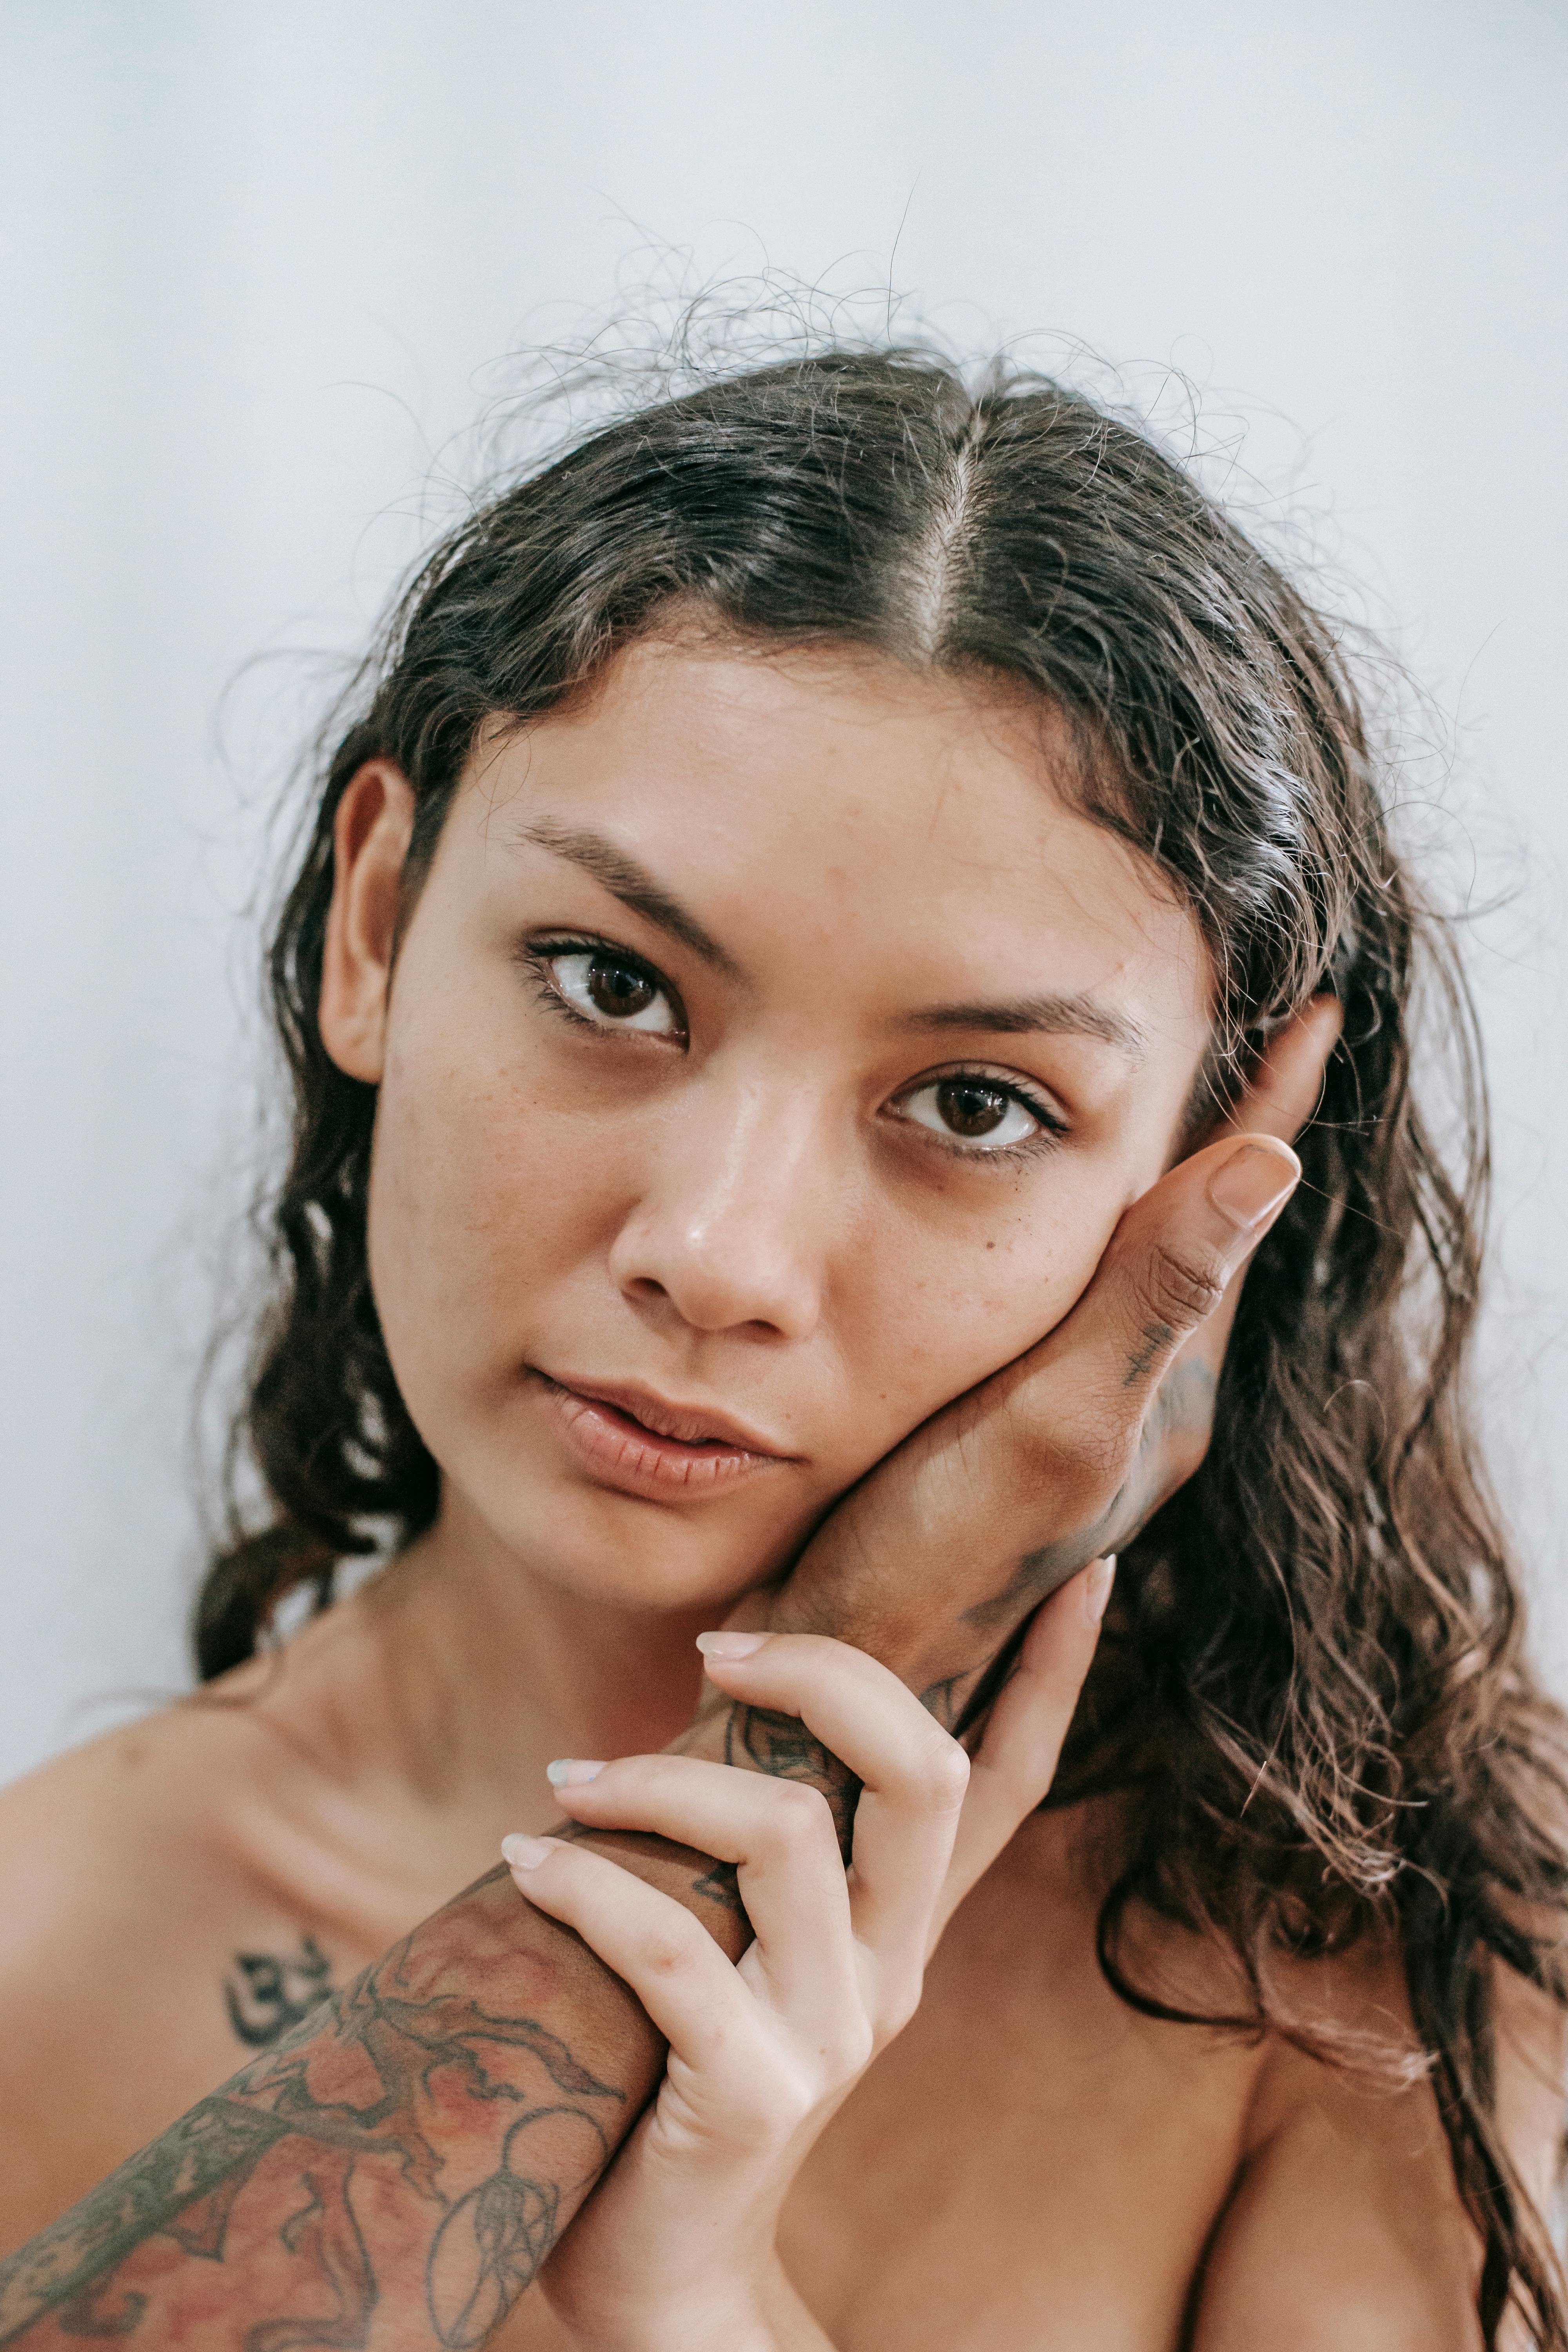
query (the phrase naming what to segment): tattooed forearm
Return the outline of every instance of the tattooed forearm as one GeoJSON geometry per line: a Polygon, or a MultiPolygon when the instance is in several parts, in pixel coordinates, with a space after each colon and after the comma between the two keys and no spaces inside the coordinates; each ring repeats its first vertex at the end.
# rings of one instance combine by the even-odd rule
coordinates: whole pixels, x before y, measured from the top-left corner
{"type": "Polygon", "coordinates": [[[279,2352],[298,2347],[478,2347],[524,2288],[634,2117],[657,2076],[662,2048],[626,1989],[497,1873],[457,1900],[233,2078],[0,2269],[0,2345],[61,2346],[88,2335],[279,2352]]]}
{"type": "MultiPolygon", "coordinates": [[[[279,2010],[303,2000],[307,1977],[250,1969],[232,1988],[239,2017],[270,2046],[0,2269],[0,2344],[42,2352],[93,2336],[269,2352],[321,2347],[466,2352],[483,2344],[530,2283],[658,2084],[664,2046],[627,1989],[568,1932],[524,1903],[502,1870],[464,1893],[349,1987],[286,2025],[279,2010]]],[[[725,1706],[703,1720],[693,1745],[752,1769],[816,1782],[829,1799],[847,1846],[858,1785],[794,1719],[725,1706]]],[[[688,1904],[732,1958],[751,1938],[732,1869],[651,1836],[575,1832],[688,1904]]],[[[307,1946],[305,1969],[325,1963],[307,1946]]]]}
{"type": "Polygon", "coordinates": [[[268,1954],[238,1953],[223,1989],[228,2021],[237,2038],[248,2048],[269,2047],[310,2014],[331,1991],[331,1963],[312,1937],[304,1936],[297,1957],[288,1958],[268,1954]]]}

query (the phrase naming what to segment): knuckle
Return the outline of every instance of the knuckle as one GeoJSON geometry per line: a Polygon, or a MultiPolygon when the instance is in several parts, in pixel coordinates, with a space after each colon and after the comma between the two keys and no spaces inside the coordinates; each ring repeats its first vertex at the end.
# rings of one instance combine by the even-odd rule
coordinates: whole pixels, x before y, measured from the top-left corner
{"type": "Polygon", "coordinates": [[[786,2141],[821,2102],[821,2090],[815,2069],[803,2062],[798,2053],[760,2044],[747,2049],[744,2063],[729,2069],[721,2090],[726,2137],[733,2147],[754,2151],[786,2141]]]}
{"type": "Polygon", "coordinates": [[[1218,1257],[1197,1247],[1175,1245],[1165,1241],[1152,1247],[1142,1273],[1142,1292],[1153,1321],[1170,1327],[1171,1335],[1189,1328],[1213,1311],[1225,1291],[1224,1268],[1218,1257]]]}
{"type": "Polygon", "coordinates": [[[858,2077],[870,2063],[877,2047],[877,2037],[870,2020],[862,2012],[840,2021],[832,2037],[827,2060],[836,2086],[858,2077]]]}
{"type": "Polygon", "coordinates": [[[781,1780],[773,1784],[770,1806],[772,1836],[781,1845],[794,1851],[816,1845],[825,1834],[834,1835],[832,1811],[825,1794],[809,1783],[781,1780]]]}
{"type": "Polygon", "coordinates": [[[778,2061],[776,2054],[763,2050],[753,2050],[747,2053],[748,2063],[732,2071],[728,2088],[729,2106],[735,2124],[750,2137],[762,2138],[774,2134],[781,2120],[793,2124],[799,2101],[799,2082],[793,2069],[778,2061]]]}
{"type": "Polygon", "coordinates": [[[932,1742],[923,1765],[921,1777],[925,1797],[932,1810],[943,1813],[959,1810],[968,1789],[972,1761],[964,1749],[943,1731],[939,1742],[932,1742]]]}
{"type": "Polygon", "coordinates": [[[769,2082],[732,2088],[724,2098],[721,2125],[722,2145],[734,2156],[750,2158],[771,2151],[788,2140],[805,2117],[805,2103],[798,2098],[793,2084],[769,2082]]]}
{"type": "Polygon", "coordinates": [[[644,1949],[645,1965],[651,1973],[662,1977],[673,1977],[689,1968],[699,1957],[700,1940],[706,1942],[705,1931],[693,1921],[689,1925],[672,1922],[649,1933],[644,1949]]]}

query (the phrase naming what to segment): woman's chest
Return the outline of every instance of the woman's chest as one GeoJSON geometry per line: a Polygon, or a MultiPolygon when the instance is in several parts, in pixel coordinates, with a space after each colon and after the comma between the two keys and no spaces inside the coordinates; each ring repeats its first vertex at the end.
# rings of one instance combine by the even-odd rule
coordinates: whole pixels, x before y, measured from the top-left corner
{"type": "Polygon", "coordinates": [[[1205,2242],[1237,2174],[1258,2055],[1231,2037],[1142,2018],[1110,1992],[1094,1959],[1092,1916],[1058,1916],[1024,1930],[1012,1905],[983,1902],[961,1915],[931,1970],[922,2008],[903,2036],[879,2057],[807,2159],[786,2208],[781,2244],[795,2285],[841,2352],[1172,2352],[1205,2242]]]}

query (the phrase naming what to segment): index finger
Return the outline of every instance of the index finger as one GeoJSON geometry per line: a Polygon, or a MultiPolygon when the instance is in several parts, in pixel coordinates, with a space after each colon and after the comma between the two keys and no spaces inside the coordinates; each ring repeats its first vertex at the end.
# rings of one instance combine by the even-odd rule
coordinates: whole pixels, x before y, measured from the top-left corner
{"type": "MultiPolygon", "coordinates": [[[[898,1676],[879,1662],[849,1644],[822,1636],[773,1633],[742,1656],[716,1652],[703,1636],[708,1674],[737,1705],[737,1735],[725,1748],[729,1760],[767,1768],[778,1717],[795,1718],[817,1747],[812,1768],[819,1786],[849,1774],[859,1789],[850,1806],[837,1790],[839,1818],[853,1813],[849,1848],[851,1906],[858,1936],[870,1947],[922,1948],[925,1927],[947,1866],[969,1777],[968,1756],[898,1676]],[[761,1709],[763,1738],[761,1757],[746,1725],[761,1709]]],[[[795,1746],[786,1719],[785,1749],[795,1746]]]]}

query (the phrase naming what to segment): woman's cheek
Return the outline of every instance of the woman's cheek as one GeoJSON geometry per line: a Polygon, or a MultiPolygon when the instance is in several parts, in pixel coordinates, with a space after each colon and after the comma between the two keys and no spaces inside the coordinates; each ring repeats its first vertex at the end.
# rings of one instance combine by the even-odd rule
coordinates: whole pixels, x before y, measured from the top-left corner
{"type": "Polygon", "coordinates": [[[900,1407],[910,1428],[1038,1343],[1065,1318],[1087,1288],[1132,1191],[1121,1171],[1095,1167],[1054,1187],[1048,1203],[1008,1202],[959,1245],[951,1234],[894,1247],[884,1275],[888,1305],[879,1355],[883,1365],[905,1367],[900,1407]]]}
{"type": "Polygon", "coordinates": [[[372,1286],[396,1377],[417,1422],[421,1400],[514,1367],[518,1315],[533,1291],[541,1266],[561,1263],[569,1241],[552,1223],[582,1193],[550,1147],[552,1127],[523,1096],[511,1074],[417,1049],[425,1042],[416,1035],[390,1053],[378,1104],[369,1194],[369,1254],[372,1286]]]}

